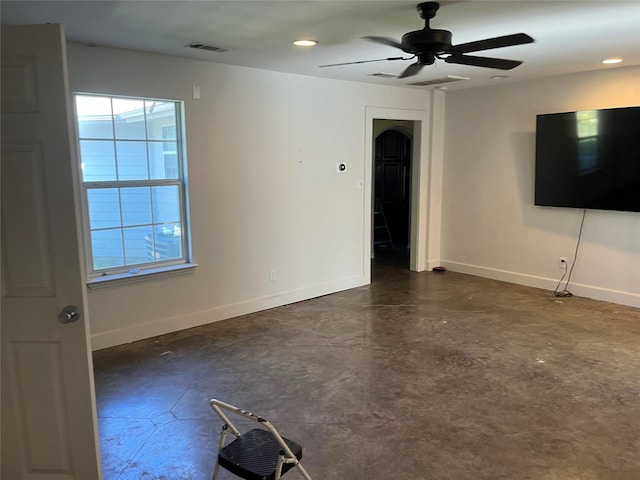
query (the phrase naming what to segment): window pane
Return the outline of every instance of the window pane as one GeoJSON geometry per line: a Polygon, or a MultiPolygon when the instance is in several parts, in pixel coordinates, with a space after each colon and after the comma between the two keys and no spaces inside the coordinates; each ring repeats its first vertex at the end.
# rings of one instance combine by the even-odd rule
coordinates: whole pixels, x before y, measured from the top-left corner
{"type": "Polygon", "coordinates": [[[122,245],[122,234],[120,229],[114,229],[110,230],[101,230],[91,232],[91,240],[94,265],[94,270],[118,267],[124,266],[124,261],[122,245]]]}
{"type": "Polygon", "coordinates": [[[120,196],[122,207],[122,222],[123,226],[145,225],[152,223],[151,208],[151,193],[149,187],[137,187],[133,188],[122,188],[120,191],[120,196]]]}
{"type": "Polygon", "coordinates": [[[147,148],[145,142],[125,141],[117,141],[116,146],[118,169],[118,180],[144,180],[149,178],[148,174],[147,157],[147,148]]]}
{"type": "Polygon", "coordinates": [[[158,187],[152,187],[152,196],[154,223],[180,223],[179,192],[178,186],[160,186],[158,187]]]}
{"type": "Polygon", "coordinates": [[[153,261],[153,234],[152,227],[150,226],[127,228],[123,229],[124,239],[124,252],[126,264],[130,265],[150,262],[153,261]]]}
{"type": "Polygon", "coordinates": [[[144,102],[141,100],[133,99],[113,98],[114,121],[115,135],[117,139],[131,139],[146,140],[144,110],[144,102]]]}
{"type": "Polygon", "coordinates": [[[111,111],[111,99],[107,97],[85,96],[78,95],[76,98],[76,107],[78,118],[78,127],[79,137],[84,138],[102,138],[109,139],[113,138],[113,127],[111,111]]]}
{"type": "Polygon", "coordinates": [[[91,230],[103,228],[121,227],[120,208],[118,189],[112,188],[107,189],[89,189],[87,192],[89,215],[90,225],[91,230]]]}
{"type": "Polygon", "coordinates": [[[179,179],[178,157],[176,153],[177,149],[177,142],[149,142],[149,149],[150,171],[152,179],[179,179]],[[167,150],[170,148],[174,150],[167,150]]]}
{"type": "Polygon", "coordinates": [[[114,149],[113,141],[80,140],[80,146],[81,166],[83,181],[109,181],[116,180],[116,171],[114,149]]]}
{"type": "Polygon", "coordinates": [[[157,226],[154,228],[155,238],[155,250],[154,255],[156,260],[162,260],[180,258],[182,257],[182,229],[180,228],[180,224],[165,224],[167,225],[157,226]]]}
{"type": "Polygon", "coordinates": [[[145,102],[147,117],[147,135],[149,140],[160,140],[164,139],[171,140],[176,140],[176,106],[174,102],[167,102],[146,100],[145,102]]]}

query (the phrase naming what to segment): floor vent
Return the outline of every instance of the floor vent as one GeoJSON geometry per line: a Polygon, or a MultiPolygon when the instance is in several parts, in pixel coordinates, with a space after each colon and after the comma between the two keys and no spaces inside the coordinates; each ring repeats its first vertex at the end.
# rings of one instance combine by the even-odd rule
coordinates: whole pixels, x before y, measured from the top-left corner
{"type": "Polygon", "coordinates": [[[195,42],[194,42],[184,46],[184,47],[216,52],[223,53],[228,51],[228,49],[212,46],[199,43],[195,42]]]}
{"type": "Polygon", "coordinates": [[[424,86],[438,85],[440,84],[453,82],[457,81],[468,80],[471,78],[459,76],[449,75],[448,76],[436,79],[423,81],[419,82],[410,83],[409,85],[424,86]]]}

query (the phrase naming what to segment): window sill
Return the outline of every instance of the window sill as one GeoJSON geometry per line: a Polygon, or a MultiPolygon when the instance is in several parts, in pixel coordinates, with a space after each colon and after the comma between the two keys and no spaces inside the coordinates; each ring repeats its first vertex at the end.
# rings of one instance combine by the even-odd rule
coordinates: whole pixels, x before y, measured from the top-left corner
{"type": "Polygon", "coordinates": [[[193,272],[198,265],[194,263],[188,263],[186,264],[174,265],[141,271],[137,273],[128,273],[105,275],[93,278],[87,281],[87,287],[91,290],[99,289],[144,282],[153,280],[185,275],[193,272]]]}

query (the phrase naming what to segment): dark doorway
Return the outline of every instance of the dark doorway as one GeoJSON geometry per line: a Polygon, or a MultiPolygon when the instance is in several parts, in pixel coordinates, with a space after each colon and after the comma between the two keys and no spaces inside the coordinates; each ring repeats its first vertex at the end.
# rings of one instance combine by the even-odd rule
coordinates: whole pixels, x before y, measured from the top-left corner
{"type": "Polygon", "coordinates": [[[374,156],[374,184],[373,227],[374,249],[376,257],[391,254],[395,257],[400,256],[408,261],[410,230],[411,168],[412,138],[400,128],[392,128],[384,131],[376,137],[374,156]]]}

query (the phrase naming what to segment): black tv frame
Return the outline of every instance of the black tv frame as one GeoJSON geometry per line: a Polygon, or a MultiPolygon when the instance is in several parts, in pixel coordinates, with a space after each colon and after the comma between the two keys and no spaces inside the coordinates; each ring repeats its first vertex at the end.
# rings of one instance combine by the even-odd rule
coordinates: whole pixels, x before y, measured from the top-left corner
{"type": "Polygon", "coordinates": [[[535,205],[545,206],[640,212],[640,106],[542,114],[536,116],[535,205]]]}

